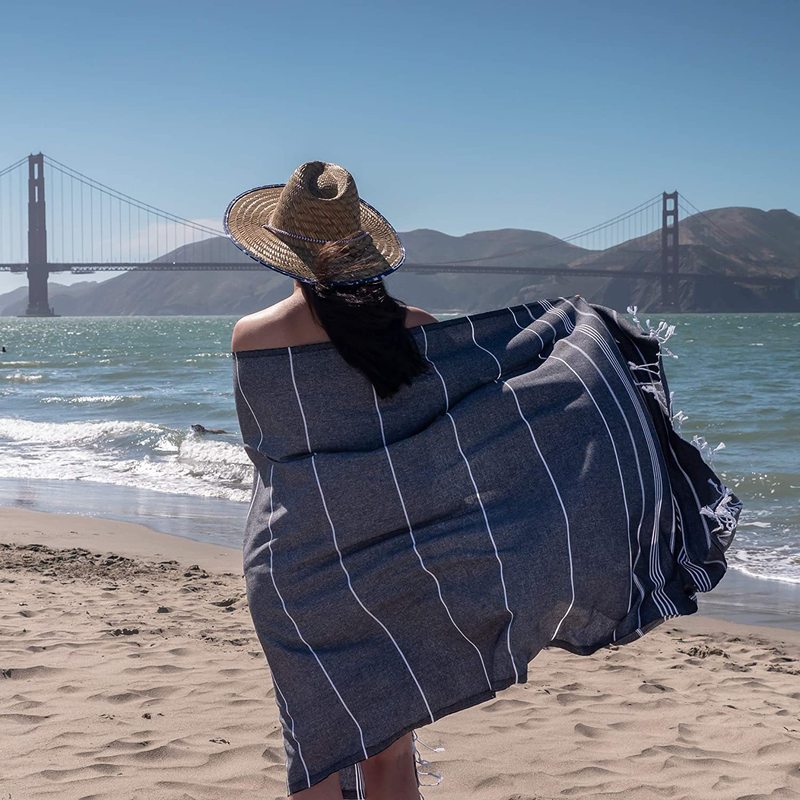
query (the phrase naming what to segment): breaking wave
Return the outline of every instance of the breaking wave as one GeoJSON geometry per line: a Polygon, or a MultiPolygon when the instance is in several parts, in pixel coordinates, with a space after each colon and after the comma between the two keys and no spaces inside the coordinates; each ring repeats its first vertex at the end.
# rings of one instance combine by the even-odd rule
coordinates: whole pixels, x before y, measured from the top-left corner
{"type": "Polygon", "coordinates": [[[140,421],[43,422],[16,418],[0,418],[0,456],[0,477],[82,480],[131,486],[163,492],[189,494],[240,501],[249,499],[252,476],[252,465],[234,434],[220,436],[198,435],[191,431],[140,421]]]}

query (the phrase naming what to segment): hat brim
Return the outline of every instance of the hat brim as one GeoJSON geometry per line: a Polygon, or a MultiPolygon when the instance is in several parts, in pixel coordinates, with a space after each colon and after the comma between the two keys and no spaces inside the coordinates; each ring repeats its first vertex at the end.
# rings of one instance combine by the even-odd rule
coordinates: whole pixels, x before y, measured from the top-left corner
{"type": "MultiPolygon", "coordinates": [[[[243,252],[262,265],[306,283],[312,283],[320,277],[313,270],[320,245],[276,233],[263,227],[269,223],[285,184],[276,184],[251,189],[236,197],[229,205],[224,216],[224,228],[231,241],[243,252]]],[[[367,235],[354,244],[353,249],[358,256],[351,269],[337,266],[337,275],[326,280],[330,284],[356,284],[377,280],[399,268],[405,259],[405,251],[396,232],[384,217],[366,202],[360,199],[361,228],[367,235]]]]}

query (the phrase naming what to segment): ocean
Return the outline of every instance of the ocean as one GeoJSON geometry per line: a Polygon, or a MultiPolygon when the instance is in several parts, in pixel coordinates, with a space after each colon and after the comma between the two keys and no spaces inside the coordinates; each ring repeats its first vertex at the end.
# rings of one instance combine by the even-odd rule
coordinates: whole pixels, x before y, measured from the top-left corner
{"type": "MultiPolygon", "coordinates": [[[[0,504],[50,511],[80,513],[138,521],[169,533],[239,547],[250,492],[251,466],[241,447],[232,394],[230,335],[235,317],[66,317],[47,319],[0,318],[0,341],[8,350],[0,356],[0,504]],[[196,435],[190,426],[197,423],[226,433],[196,435]]],[[[745,504],[739,529],[728,558],[731,569],[760,579],[800,584],[800,361],[800,314],[678,314],[665,317],[677,330],[666,346],[678,357],[664,359],[675,411],[681,411],[680,431],[684,438],[704,437],[706,457],[745,504]]],[[[652,315],[654,325],[663,317],[652,315]]]]}

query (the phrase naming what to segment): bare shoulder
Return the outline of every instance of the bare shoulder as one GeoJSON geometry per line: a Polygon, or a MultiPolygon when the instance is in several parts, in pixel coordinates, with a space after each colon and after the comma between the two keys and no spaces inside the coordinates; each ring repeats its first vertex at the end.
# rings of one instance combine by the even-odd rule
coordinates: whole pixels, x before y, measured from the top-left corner
{"type": "MultiPolygon", "coordinates": [[[[231,348],[233,352],[262,349],[280,348],[325,341],[329,338],[325,332],[312,317],[306,305],[288,298],[267,308],[243,317],[236,322],[232,331],[231,348]]],[[[436,317],[417,307],[407,306],[405,327],[412,327],[437,321],[436,317]]]]}
{"type": "Polygon", "coordinates": [[[413,306],[407,306],[406,323],[406,327],[412,327],[438,321],[436,317],[424,310],[413,306]]]}
{"type": "Polygon", "coordinates": [[[281,347],[294,343],[290,340],[291,318],[285,302],[282,301],[269,307],[245,316],[237,321],[232,332],[231,351],[239,351],[281,347]]]}

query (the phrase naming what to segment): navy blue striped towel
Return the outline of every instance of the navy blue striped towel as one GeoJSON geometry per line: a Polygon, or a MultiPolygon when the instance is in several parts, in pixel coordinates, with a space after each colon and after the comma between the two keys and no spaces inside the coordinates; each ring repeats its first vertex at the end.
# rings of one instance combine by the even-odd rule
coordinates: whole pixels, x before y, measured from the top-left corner
{"type": "Polygon", "coordinates": [[[741,504],[692,445],[674,430],[658,332],[643,330],[612,310],[576,296],[489,311],[412,328],[429,369],[392,398],[380,400],[364,376],[346,364],[330,342],[234,353],[234,394],[245,450],[254,464],[253,494],[244,537],[244,569],[252,618],[270,668],[284,736],[288,792],[299,792],[338,770],[346,799],[365,796],[359,763],[410,730],[494,697],[497,691],[527,680],[529,663],[544,646],[588,656],[606,645],[630,643],[667,619],[696,612],[696,593],[712,590],[726,571],[724,553],[733,539],[741,504]]]}

